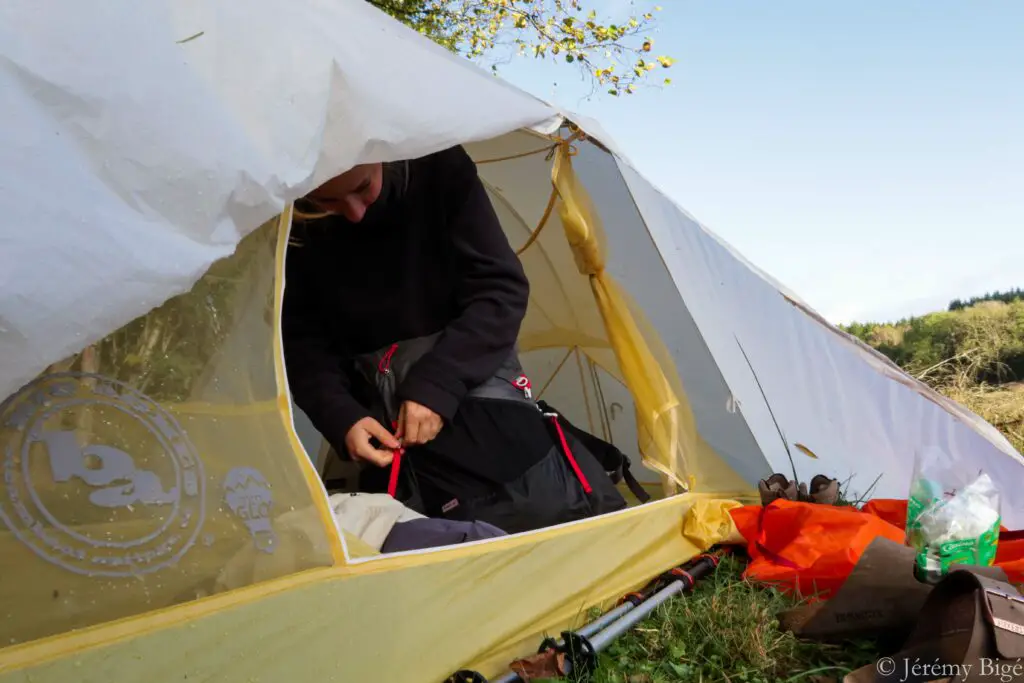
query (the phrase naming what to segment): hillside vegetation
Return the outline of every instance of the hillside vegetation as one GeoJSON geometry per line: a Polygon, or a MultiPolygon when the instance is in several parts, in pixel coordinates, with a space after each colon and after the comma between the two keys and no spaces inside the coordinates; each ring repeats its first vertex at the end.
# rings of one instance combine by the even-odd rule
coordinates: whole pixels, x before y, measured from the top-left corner
{"type": "Polygon", "coordinates": [[[978,414],[1003,432],[1019,451],[1024,451],[1024,290],[1017,289],[950,303],[948,310],[888,323],[854,323],[842,328],[884,354],[908,372],[978,414]]]}

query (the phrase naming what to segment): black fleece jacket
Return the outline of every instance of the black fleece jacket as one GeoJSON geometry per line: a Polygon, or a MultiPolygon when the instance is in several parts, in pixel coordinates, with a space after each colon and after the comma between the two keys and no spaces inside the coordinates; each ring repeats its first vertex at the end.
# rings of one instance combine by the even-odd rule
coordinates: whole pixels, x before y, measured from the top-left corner
{"type": "Polygon", "coordinates": [[[298,244],[288,246],[282,327],[288,379],[294,400],[337,451],[344,456],[344,438],[352,424],[370,413],[356,399],[350,356],[372,351],[405,339],[443,332],[434,349],[413,366],[397,397],[425,405],[450,422],[466,392],[492,376],[514,347],[527,306],[530,289],[523,268],[508,242],[470,157],[460,146],[408,162],[406,187],[383,194],[357,225],[336,216],[293,227],[298,244]]]}

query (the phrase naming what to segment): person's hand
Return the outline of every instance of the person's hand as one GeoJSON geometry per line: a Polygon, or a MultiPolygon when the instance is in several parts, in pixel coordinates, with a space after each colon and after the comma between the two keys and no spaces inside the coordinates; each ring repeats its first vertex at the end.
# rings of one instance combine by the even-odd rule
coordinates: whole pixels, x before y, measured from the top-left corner
{"type": "Polygon", "coordinates": [[[427,407],[412,401],[405,401],[401,406],[396,437],[402,440],[403,445],[407,446],[422,445],[434,439],[442,428],[443,424],[442,418],[436,413],[427,407]]]}
{"type": "Polygon", "coordinates": [[[370,417],[365,417],[352,426],[345,437],[345,444],[352,457],[371,463],[379,467],[385,467],[393,461],[393,450],[398,449],[401,445],[397,438],[386,429],[376,420],[370,417]],[[371,443],[372,438],[377,439],[387,450],[374,448],[371,443]]]}

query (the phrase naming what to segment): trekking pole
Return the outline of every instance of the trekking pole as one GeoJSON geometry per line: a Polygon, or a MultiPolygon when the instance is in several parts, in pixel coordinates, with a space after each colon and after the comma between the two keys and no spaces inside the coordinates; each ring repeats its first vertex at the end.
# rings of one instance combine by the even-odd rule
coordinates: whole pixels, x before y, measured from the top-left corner
{"type": "MultiPolygon", "coordinates": [[[[585,637],[589,637],[600,631],[605,627],[633,609],[651,597],[660,587],[662,579],[660,578],[651,582],[644,588],[637,592],[628,593],[619,600],[619,604],[611,610],[579,628],[576,633],[585,637]]],[[[550,649],[562,646],[562,641],[549,638],[544,638],[537,652],[544,652],[550,649]]],[[[501,683],[502,679],[499,679],[493,683],[501,683]]]]}
{"type": "Polygon", "coordinates": [[[672,575],[677,578],[641,604],[627,615],[613,622],[606,628],[595,634],[590,640],[594,650],[599,652],[606,648],[611,642],[626,632],[649,615],[673,596],[686,592],[694,587],[698,579],[711,572],[718,564],[720,558],[708,556],[702,558],[694,566],[687,570],[673,570],[672,575]]]}
{"type": "MultiPolygon", "coordinates": [[[[652,582],[640,593],[627,594],[619,606],[577,630],[563,632],[559,640],[548,638],[543,641],[538,654],[565,655],[563,676],[579,671],[589,676],[597,667],[597,654],[671,598],[693,588],[697,580],[714,571],[728,550],[724,549],[715,553],[702,555],[686,565],[671,570],[652,582]]],[[[489,683],[519,683],[523,680],[515,670],[489,683]]],[[[470,682],[488,683],[484,678],[469,677],[455,680],[470,682]]],[[[464,677],[471,672],[460,672],[464,677]]]]}
{"type": "Polygon", "coordinates": [[[670,571],[665,577],[669,582],[648,599],[591,637],[570,633],[563,634],[563,645],[562,650],[566,655],[564,674],[582,673],[585,677],[593,673],[597,666],[597,654],[605,649],[617,638],[625,633],[672,597],[692,589],[695,585],[697,580],[709,574],[717,568],[724,553],[702,555],[687,569],[678,568],[670,571]]]}

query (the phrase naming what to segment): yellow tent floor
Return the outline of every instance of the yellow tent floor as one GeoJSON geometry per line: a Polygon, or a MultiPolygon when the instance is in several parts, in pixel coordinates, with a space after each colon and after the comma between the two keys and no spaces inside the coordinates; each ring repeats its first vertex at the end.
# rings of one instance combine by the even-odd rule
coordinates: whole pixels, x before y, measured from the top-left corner
{"type": "Polygon", "coordinates": [[[0,683],[66,683],[72,681],[112,683],[204,681],[243,683],[282,681],[419,683],[441,681],[457,669],[470,668],[490,677],[502,673],[512,659],[534,651],[543,635],[580,624],[589,607],[609,607],[617,598],[718,543],[739,540],[728,511],[740,503],[692,494],[684,494],[609,515],[533,533],[440,550],[371,558],[340,567],[311,570],[136,617],[8,649],[0,655],[0,683]]]}

